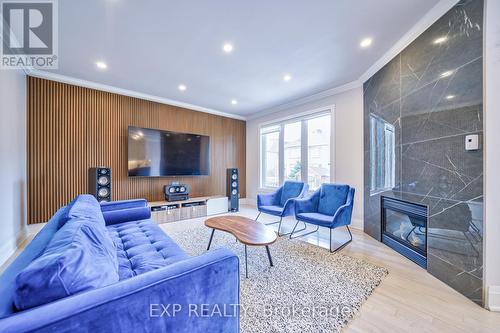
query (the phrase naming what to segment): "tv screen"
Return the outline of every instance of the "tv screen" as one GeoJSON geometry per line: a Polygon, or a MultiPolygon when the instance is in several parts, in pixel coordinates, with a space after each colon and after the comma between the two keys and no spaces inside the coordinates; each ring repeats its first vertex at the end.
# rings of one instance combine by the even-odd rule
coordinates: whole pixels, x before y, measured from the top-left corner
{"type": "Polygon", "coordinates": [[[209,175],[209,137],[204,135],[181,133],[135,127],[129,126],[128,131],[128,176],[144,176],[148,177],[171,176],[202,175],[209,175]]]}

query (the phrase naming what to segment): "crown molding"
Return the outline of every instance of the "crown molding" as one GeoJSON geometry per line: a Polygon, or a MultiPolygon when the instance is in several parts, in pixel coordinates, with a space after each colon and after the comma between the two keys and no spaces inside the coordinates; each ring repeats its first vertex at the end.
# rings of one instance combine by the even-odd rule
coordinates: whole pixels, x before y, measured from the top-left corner
{"type": "Polygon", "coordinates": [[[441,0],[414,25],[395,45],[371,66],[358,80],[362,83],[366,82],[369,79],[396,56],[440,18],[460,1],[458,0],[441,0]]]}
{"type": "Polygon", "coordinates": [[[356,80],[346,84],[336,87],[322,91],[318,93],[314,94],[301,98],[282,104],[266,109],[262,111],[251,114],[247,116],[247,120],[255,119],[265,115],[269,115],[275,113],[293,108],[302,105],[320,100],[329,97],[345,92],[352,89],[357,88],[362,86],[362,82],[356,80]]]}
{"type": "Polygon", "coordinates": [[[246,117],[221,111],[187,103],[161,97],[120,88],[95,82],[75,78],[67,76],[49,72],[33,69],[25,69],[26,75],[78,86],[88,88],[114,93],[127,96],[146,100],[179,107],[225,117],[241,120],[246,120],[246,117]]]}

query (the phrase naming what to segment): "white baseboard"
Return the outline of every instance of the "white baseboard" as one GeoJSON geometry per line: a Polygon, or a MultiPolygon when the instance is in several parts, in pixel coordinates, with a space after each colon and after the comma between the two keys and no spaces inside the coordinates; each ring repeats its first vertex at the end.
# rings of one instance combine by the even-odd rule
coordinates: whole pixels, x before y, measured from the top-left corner
{"type": "Polygon", "coordinates": [[[21,244],[25,241],[28,235],[28,232],[26,226],[18,233],[17,237],[10,240],[0,246],[0,266],[4,264],[18,249],[21,244]]]}
{"type": "Polygon", "coordinates": [[[359,231],[364,231],[364,224],[362,219],[354,218],[352,218],[352,221],[350,227],[352,227],[354,229],[361,230],[359,231]]]}
{"type": "Polygon", "coordinates": [[[256,207],[256,201],[255,199],[247,198],[240,198],[239,201],[239,203],[243,205],[247,205],[251,206],[256,207]]]}
{"type": "Polygon", "coordinates": [[[500,312],[500,286],[488,286],[487,289],[487,293],[486,308],[490,310],[491,311],[500,312]]]}

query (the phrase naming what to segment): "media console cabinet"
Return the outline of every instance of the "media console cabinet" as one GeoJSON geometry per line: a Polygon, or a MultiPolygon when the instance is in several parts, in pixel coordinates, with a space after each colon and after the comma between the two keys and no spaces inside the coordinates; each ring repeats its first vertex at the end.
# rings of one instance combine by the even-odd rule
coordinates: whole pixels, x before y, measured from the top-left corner
{"type": "Polygon", "coordinates": [[[209,196],[205,197],[191,198],[187,200],[170,202],[168,201],[163,201],[149,202],[149,206],[151,210],[151,216],[154,221],[159,224],[163,223],[172,222],[188,219],[226,213],[228,212],[228,198],[223,196],[209,196]]]}

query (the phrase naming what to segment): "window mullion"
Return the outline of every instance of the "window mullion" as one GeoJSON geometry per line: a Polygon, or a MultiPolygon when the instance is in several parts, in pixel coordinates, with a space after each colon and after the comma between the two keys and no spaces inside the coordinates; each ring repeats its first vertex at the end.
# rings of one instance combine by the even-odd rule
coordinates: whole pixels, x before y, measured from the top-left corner
{"type": "Polygon", "coordinates": [[[283,185],[284,179],[285,164],[284,161],[284,124],[280,124],[279,143],[279,183],[283,185]]]}
{"type": "Polygon", "coordinates": [[[301,178],[303,182],[307,184],[308,182],[308,131],[307,120],[302,120],[301,123],[301,178]]]}

